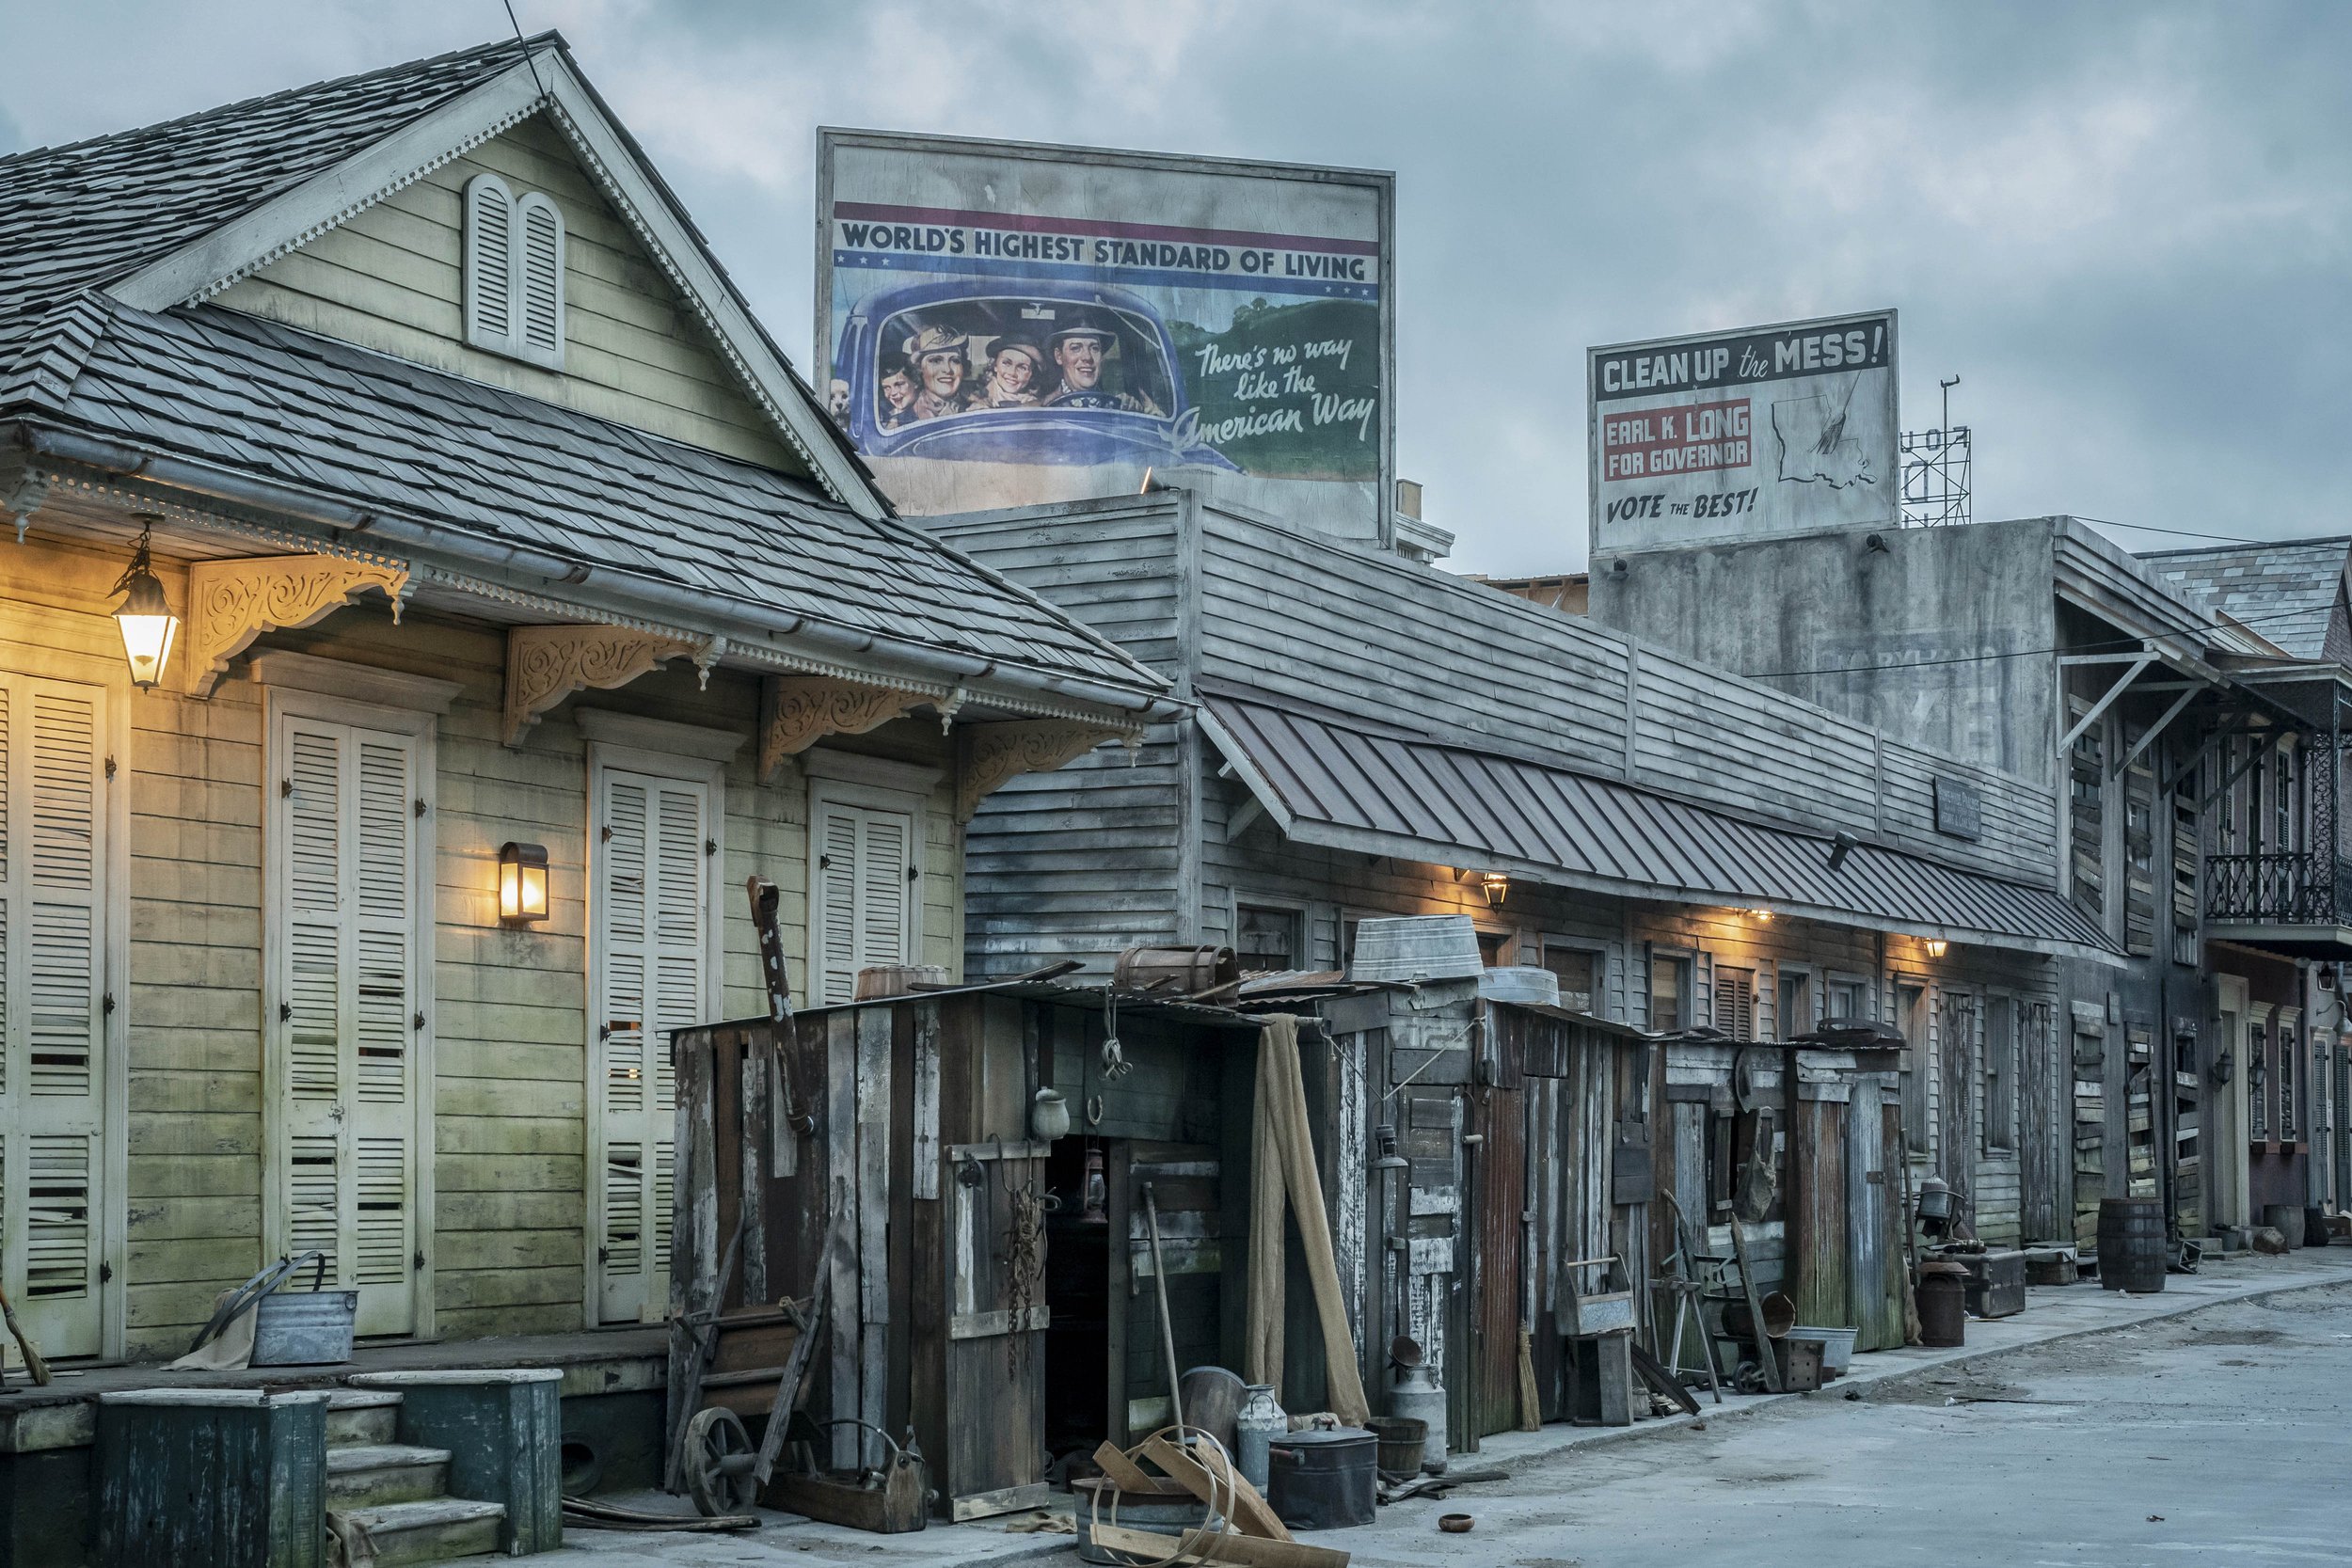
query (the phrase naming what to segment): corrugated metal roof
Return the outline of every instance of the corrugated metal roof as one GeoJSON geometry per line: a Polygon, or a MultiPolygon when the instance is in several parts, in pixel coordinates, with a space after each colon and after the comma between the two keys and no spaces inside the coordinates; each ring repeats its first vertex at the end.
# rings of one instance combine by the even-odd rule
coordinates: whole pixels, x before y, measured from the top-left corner
{"type": "Polygon", "coordinates": [[[2241,621],[2296,658],[2312,660],[2343,655],[2328,646],[2333,613],[2341,595],[2351,538],[2339,537],[2145,553],[2141,558],[2169,590],[2195,604],[2241,621]]]}
{"type": "Polygon", "coordinates": [[[1308,842],[1515,874],[1629,896],[1768,908],[1849,925],[2083,957],[2113,957],[2103,933],[2056,893],[1960,870],[1865,843],[1835,872],[1827,867],[1831,840],[1748,821],[1616,781],[1436,742],[1391,726],[1359,723],[1252,696],[1218,691],[1205,697],[1205,717],[1220,745],[1273,796],[1263,802],[1293,837],[1308,842]]]}

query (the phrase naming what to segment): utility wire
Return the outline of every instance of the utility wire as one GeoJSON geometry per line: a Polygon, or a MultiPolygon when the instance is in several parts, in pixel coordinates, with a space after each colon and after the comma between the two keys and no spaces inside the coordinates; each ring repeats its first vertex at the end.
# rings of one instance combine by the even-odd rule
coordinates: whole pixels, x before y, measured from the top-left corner
{"type": "Polygon", "coordinates": [[[545,85],[536,69],[535,58],[530,51],[516,17],[512,0],[501,0],[517,43],[524,46],[524,57],[532,76],[540,96],[544,99],[548,93],[545,85]]]}
{"type": "MultiPolygon", "coordinates": [[[[2126,638],[2111,641],[2034,648],[1872,665],[1848,665],[1748,673],[1742,677],[1755,680],[1833,674],[1867,673],[1929,668],[2055,655],[2137,649],[2148,640],[2139,638],[2126,638]]],[[[2250,626],[2310,615],[2309,609],[2276,612],[2259,616],[2230,616],[2229,625],[2250,626]]]]}

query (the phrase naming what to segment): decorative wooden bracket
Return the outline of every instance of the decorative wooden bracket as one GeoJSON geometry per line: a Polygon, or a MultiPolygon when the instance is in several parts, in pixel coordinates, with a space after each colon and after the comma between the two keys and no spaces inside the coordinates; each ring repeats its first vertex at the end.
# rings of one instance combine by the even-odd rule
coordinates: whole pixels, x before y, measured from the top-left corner
{"type": "Polygon", "coordinates": [[[0,511],[13,520],[18,545],[24,544],[31,516],[37,513],[46,498],[52,483],[49,474],[29,468],[23,472],[16,483],[10,487],[5,499],[0,499],[0,511]]]}
{"type": "Polygon", "coordinates": [[[802,752],[830,734],[863,734],[937,699],[911,689],[866,685],[825,676],[770,676],[764,684],[758,777],[763,784],[771,781],[787,757],[802,752]]]}
{"type": "Polygon", "coordinates": [[[698,641],[612,626],[553,625],[514,627],[508,632],[504,717],[504,744],[517,747],[530,727],[570,694],[585,689],[608,689],[624,686],[673,658],[692,657],[704,684],[724,643],[719,640],[698,641]]]}
{"type": "Polygon", "coordinates": [[[397,624],[410,576],[405,566],[314,554],[195,562],[188,567],[188,690],[196,698],[209,698],[232,659],[266,630],[312,626],[368,588],[381,589],[389,599],[397,624]]]}
{"type": "Polygon", "coordinates": [[[1025,720],[970,724],[960,731],[956,817],[959,823],[970,821],[980,800],[1018,773],[1053,771],[1107,740],[1120,739],[1134,745],[1135,735],[1111,726],[1061,720],[1025,720]]]}

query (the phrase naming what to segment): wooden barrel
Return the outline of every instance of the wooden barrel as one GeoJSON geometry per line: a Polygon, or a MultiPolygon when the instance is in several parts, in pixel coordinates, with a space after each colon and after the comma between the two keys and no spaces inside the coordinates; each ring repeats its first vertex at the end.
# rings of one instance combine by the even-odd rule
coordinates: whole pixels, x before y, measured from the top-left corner
{"type": "Polygon", "coordinates": [[[2151,1197],[2103,1198],[2097,1224],[2097,1248],[2100,1284],[2104,1289],[2145,1293],[2160,1291],[2165,1288],[2167,1256],[2165,1220],[2160,1199],[2151,1197]]]}
{"type": "Polygon", "coordinates": [[[1217,988],[1239,979],[1237,959],[1232,948],[1205,945],[1193,947],[1136,947],[1122,951],[1115,961],[1114,985],[1120,991],[1147,991],[1168,996],[1187,996],[1217,988]]]}

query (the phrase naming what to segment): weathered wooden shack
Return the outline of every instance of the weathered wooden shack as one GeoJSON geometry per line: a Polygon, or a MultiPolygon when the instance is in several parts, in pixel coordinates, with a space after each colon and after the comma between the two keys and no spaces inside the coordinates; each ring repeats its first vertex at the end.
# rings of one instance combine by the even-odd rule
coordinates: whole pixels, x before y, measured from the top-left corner
{"type": "MultiPolygon", "coordinates": [[[[1043,983],[1002,983],[802,1010],[787,1026],[760,1020],[691,1028],[676,1036],[682,1147],[673,1307],[677,1314],[810,1297],[825,1269],[832,1311],[808,1403],[824,1421],[852,1420],[919,1443],[944,1516],[963,1519],[1038,1504],[1054,1461],[1139,1439],[1171,1418],[1158,1306],[1164,1285],[1169,1337],[1180,1367],[1239,1364],[1248,1250],[1249,1149],[1260,1022],[1232,1010],[1043,983]],[[814,1118],[805,1134],[787,1129],[788,1175],[773,1157],[784,1099],[814,1118]],[[1038,1124],[1038,1094],[1057,1090],[1070,1128],[1058,1137],[1038,1124]],[[779,1044],[784,1088],[778,1099],[765,1063],[779,1044]],[[829,1227],[847,1240],[827,1255],[829,1227]]],[[[691,1380],[672,1386],[674,1428],[696,1405],[691,1380]]],[[[844,1464],[868,1440],[852,1428],[831,1429],[844,1464]]]]}
{"type": "MultiPolygon", "coordinates": [[[[1557,976],[1564,1008],[1661,1035],[1708,1022],[1738,1037],[1787,1042],[1837,1018],[1883,1022],[1912,1043],[1899,1095],[1914,1150],[1963,1172],[1989,1234],[2018,1233],[2024,1125],[2058,1135],[2058,965],[2112,960],[2106,939],[2059,894],[2052,787],[1904,742],[1779,691],[1415,562],[1312,535],[1178,491],[929,522],[960,548],[1075,613],[1172,678],[1198,714],[1148,729],[1133,767],[1091,763],[1000,791],[976,818],[969,842],[968,965],[977,975],[1065,956],[1102,965],[1128,943],[1230,942],[1253,972],[1343,968],[1366,916],[1450,912],[1470,917],[1488,962],[1542,966],[1557,976]]],[[[1558,1184],[1564,1212],[1534,1277],[1537,1315],[1554,1312],[1558,1249],[1622,1225],[1594,1181],[1569,1186],[1561,1171],[1630,1141],[1634,1113],[1654,1155],[1664,1115],[1661,1082],[1604,1112],[1555,1105],[1563,1130],[1585,1114],[1601,1120],[1528,1148],[1526,1181],[1558,1184]]],[[[1453,1288],[1500,1278],[1494,1247],[1460,1240],[1407,1252],[1453,1288]]],[[[1449,1163],[1493,1159],[1464,1111],[1439,1133],[1449,1163]]],[[[1516,1404],[1499,1402],[1462,1427],[1502,1425],[1516,1404]]],[[[1505,1309],[1465,1295],[1460,1315],[1505,1309]]],[[[1643,1084],[1665,1069],[1651,1050],[1643,1084]]]]}

